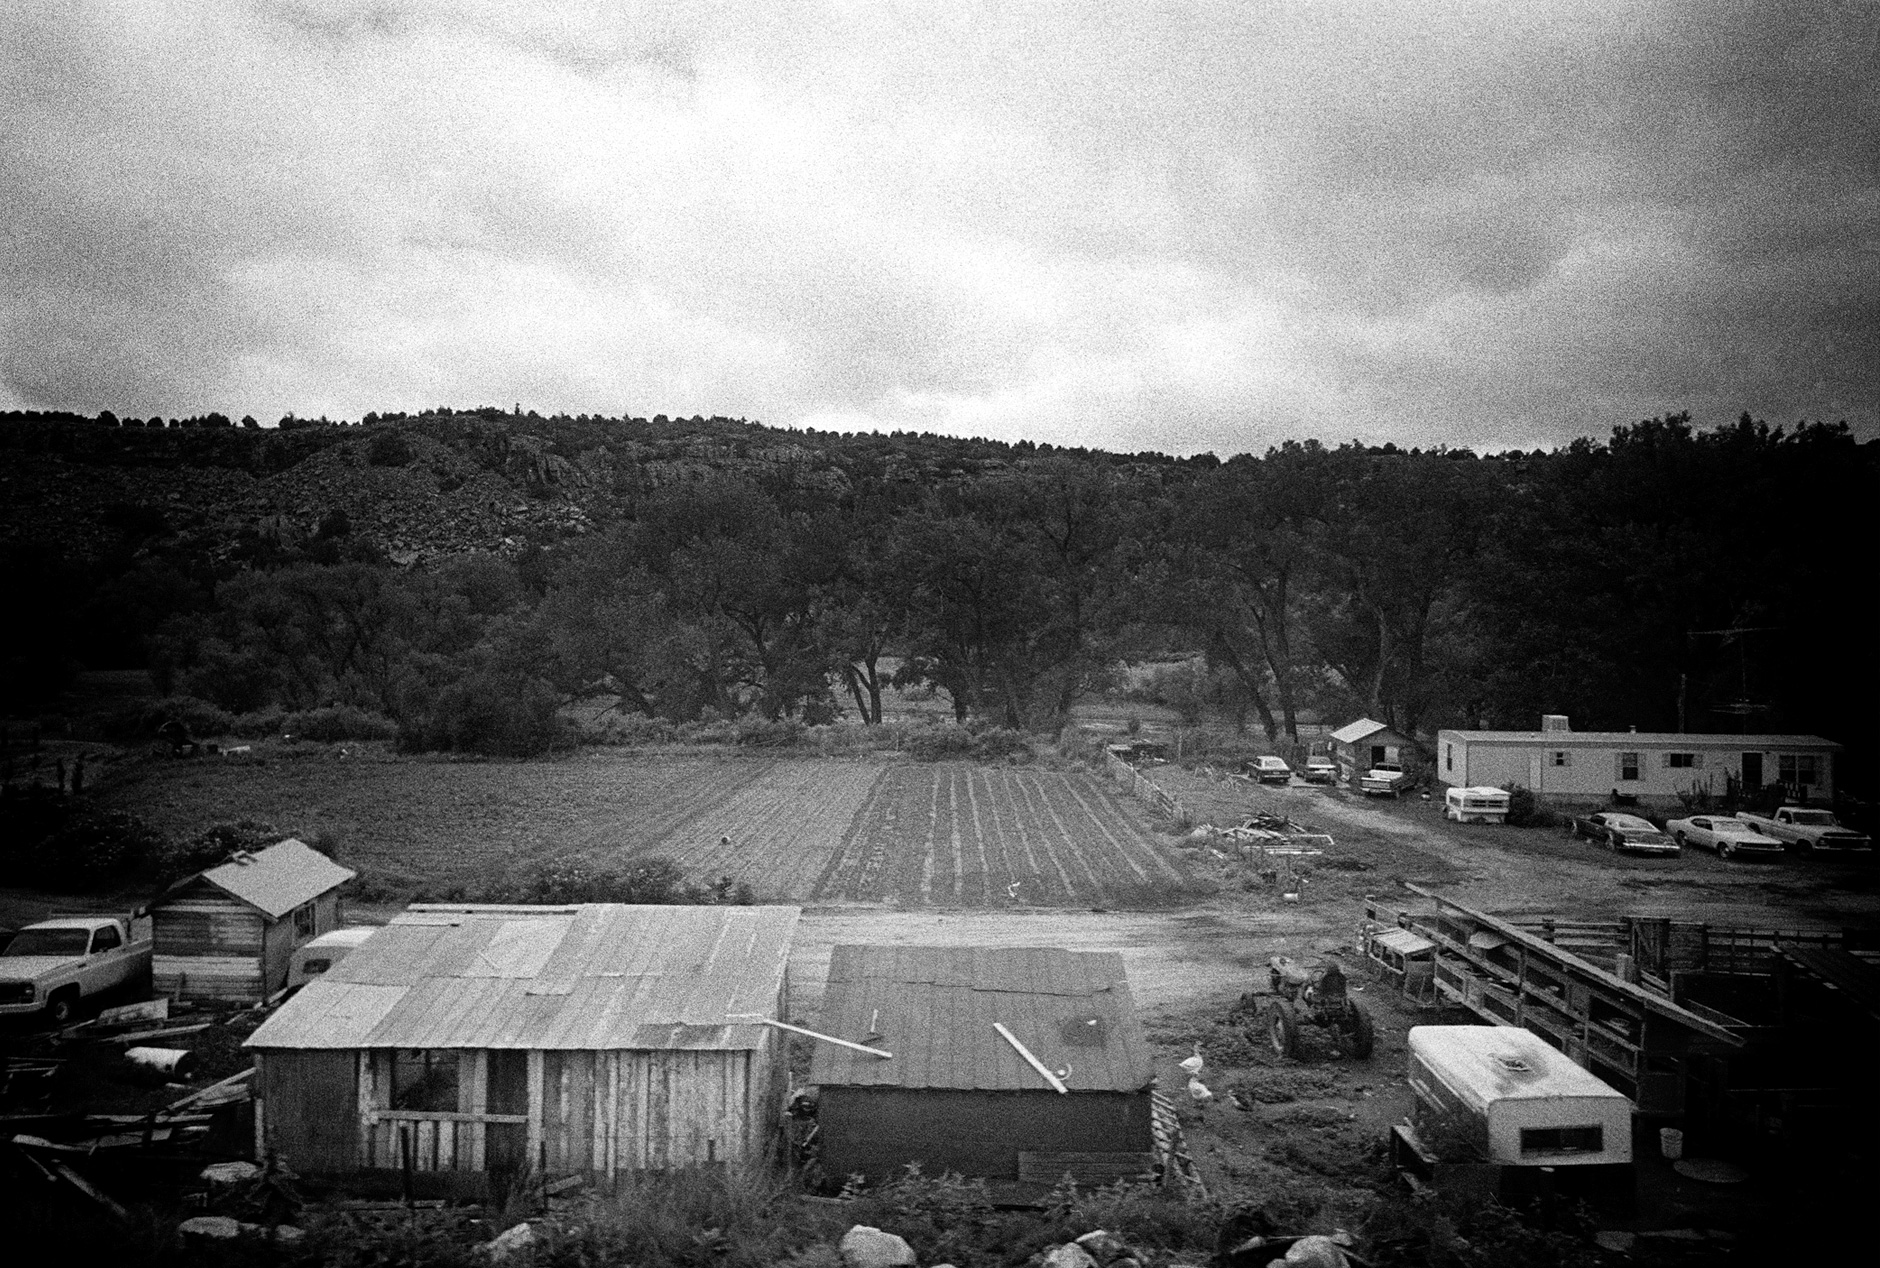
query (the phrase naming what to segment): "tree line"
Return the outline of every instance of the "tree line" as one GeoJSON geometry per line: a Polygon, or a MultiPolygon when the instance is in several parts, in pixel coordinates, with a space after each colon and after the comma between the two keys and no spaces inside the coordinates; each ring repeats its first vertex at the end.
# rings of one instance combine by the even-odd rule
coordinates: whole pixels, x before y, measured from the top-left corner
{"type": "Polygon", "coordinates": [[[611,526],[591,535],[396,569],[329,517],[314,541],[243,556],[177,555],[149,545],[108,565],[79,568],[41,557],[8,561],[16,593],[41,597],[54,648],[15,635],[8,678],[16,687],[48,658],[148,665],[164,693],[199,697],[233,713],[346,705],[388,717],[414,747],[532,750],[552,742],[561,705],[605,696],[621,712],[671,720],[743,717],[877,723],[889,685],[943,697],[959,717],[1030,730],[1061,726],[1078,699],[1113,686],[1121,664],[1187,650],[1198,656],[1185,691],[1274,740],[1297,739],[1302,718],[1371,717],[1413,734],[1449,725],[1533,729],[1541,712],[1566,712],[1585,729],[1812,731],[1859,745],[1879,692],[1864,618],[1878,451],[1837,424],[1774,428],[1751,419],[1705,431],[1681,415],[1641,422],[1549,452],[1493,454],[1297,442],[1227,460],[1132,462],[1086,452],[1015,450],[995,469],[806,489],[730,470],[625,495],[611,526]]]}

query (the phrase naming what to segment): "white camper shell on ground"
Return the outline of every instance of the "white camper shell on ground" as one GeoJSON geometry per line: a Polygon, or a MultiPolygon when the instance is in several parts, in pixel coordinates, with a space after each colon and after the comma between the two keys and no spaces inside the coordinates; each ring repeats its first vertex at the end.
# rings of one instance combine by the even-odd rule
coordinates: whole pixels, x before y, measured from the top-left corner
{"type": "Polygon", "coordinates": [[[321,976],[374,933],[377,926],[359,926],[333,930],[321,935],[297,949],[291,957],[286,985],[290,988],[298,988],[321,976]]]}
{"type": "Polygon", "coordinates": [[[1410,1083],[1415,1097],[1415,1123],[1420,1139],[1440,1154],[1453,1147],[1479,1151],[1479,1160],[1504,1166],[1557,1167],[1628,1164],[1632,1161],[1632,1105],[1629,1099],[1525,1029],[1495,1026],[1420,1026],[1409,1030],[1410,1083]]]}
{"type": "Polygon", "coordinates": [[[1444,813],[1446,819],[1459,822],[1505,823],[1510,804],[1510,794],[1501,788],[1490,786],[1449,787],[1445,793],[1444,813]]]}

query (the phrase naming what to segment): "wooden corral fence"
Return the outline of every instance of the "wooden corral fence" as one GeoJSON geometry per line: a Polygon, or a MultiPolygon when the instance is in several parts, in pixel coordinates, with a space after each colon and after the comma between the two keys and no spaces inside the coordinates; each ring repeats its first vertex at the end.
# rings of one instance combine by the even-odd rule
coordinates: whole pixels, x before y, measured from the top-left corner
{"type": "Polygon", "coordinates": [[[1742,975],[1770,975],[1776,973],[1777,945],[1853,950],[1868,946],[1873,941],[1852,930],[1798,930],[1716,927],[1703,923],[1660,918],[1628,917],[1626,921],[1626,949],[1636,966],[1640,982],[1669,994],[1675,975],[1687,973],[1742,975]]]}

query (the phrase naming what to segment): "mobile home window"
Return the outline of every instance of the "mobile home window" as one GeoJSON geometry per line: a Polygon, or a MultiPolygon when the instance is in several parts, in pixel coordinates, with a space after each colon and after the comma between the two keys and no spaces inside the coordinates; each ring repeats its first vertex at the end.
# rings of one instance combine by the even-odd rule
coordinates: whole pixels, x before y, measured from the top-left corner
{"type": "Polygon", "coordinates": [[[1695,769],[1701,765],[1698,754],[1690,752],[1671,752],[1666,754],[1666,766],[1675,769],[1695,769]]]}
{"type": "Polygon", "coordinates": [[[400,1049],[393,1052],[392,1109],[440,1112],[456,1112],[458,1108],[458,1053],[454,1050],[412,1050],[400,1049]]]}
{"type": "Polygon", "coordinates": [[[1618,756],[1618,778],[1622,781],[1636,781],[1640,779],[1640,754],[1636,752],[1620,752],[1618,756]]]}
{"type": "Polygon", "coordinates": [[[1555,750],[1550,753],[1550,764],[1555,767],[1567,767],[1571,765],[1570,759],[1571,755],[1569,751],[1561,750],[1555,750]]]}
{"type": "Polygon", "coordinates": [[[1523,1155],[1573,1153],[1597,1153],[1603,1150],[1603,1131],[1600,1125],[1522,1129],[1520,1135],[1520,1150],[1523,1155]]]}
{"type": "Polygon", "coordinates": [[[1814,755],[1801,755],[1785,754],[1778,757],[1778,777],[1780,782],[1797,786],[1813,786],[1819,783],[1817,761],[1814,755]]]}

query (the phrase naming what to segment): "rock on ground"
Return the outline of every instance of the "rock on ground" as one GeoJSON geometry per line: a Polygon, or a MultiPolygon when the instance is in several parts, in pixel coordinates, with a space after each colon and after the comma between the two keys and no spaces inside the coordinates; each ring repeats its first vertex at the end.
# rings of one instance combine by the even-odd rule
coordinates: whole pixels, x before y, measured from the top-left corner
{"type": "Polygon", "coordinates": [[[843,1237],[838,1248],[847,1268],[901,1268],[914,1265],[916,1260],[913,1250],[905,1240],[898,1236],[870,1226],[858,1225],[852,1227],[843,1237]]]}

